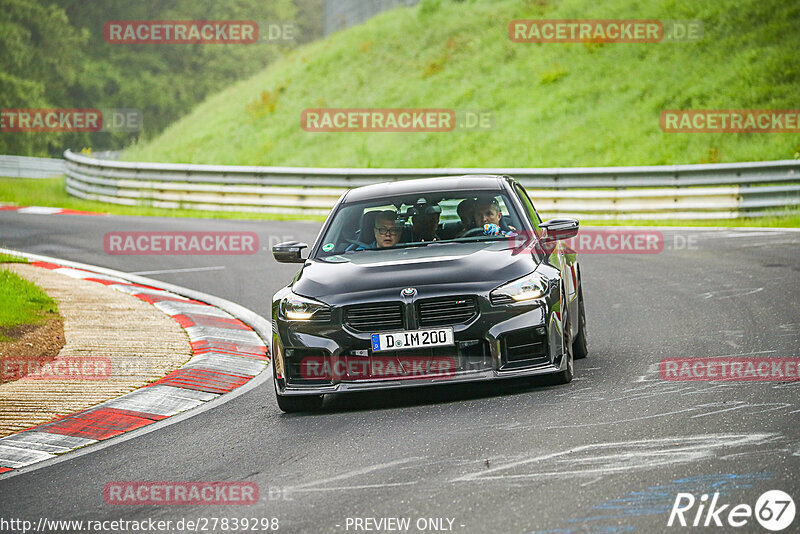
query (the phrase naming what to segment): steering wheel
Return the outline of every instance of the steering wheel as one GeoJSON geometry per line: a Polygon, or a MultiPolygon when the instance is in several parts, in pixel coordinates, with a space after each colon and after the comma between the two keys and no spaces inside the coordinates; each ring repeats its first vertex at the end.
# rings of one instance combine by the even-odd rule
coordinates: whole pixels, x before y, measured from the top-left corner
{"type": "Polygon", "coordinates": [[[345,241],[349,243],[365,249],[369,249],[370,245],[364,243],[358,240],[346,238],[345,241]]]}
{"type": "Polygon", "coordinates": [[[461,236],[461,238],[472,237],[474,237],[480,235],[484,235],[484,228],[482,227],[478,227],[469,230],[461,236]]]}

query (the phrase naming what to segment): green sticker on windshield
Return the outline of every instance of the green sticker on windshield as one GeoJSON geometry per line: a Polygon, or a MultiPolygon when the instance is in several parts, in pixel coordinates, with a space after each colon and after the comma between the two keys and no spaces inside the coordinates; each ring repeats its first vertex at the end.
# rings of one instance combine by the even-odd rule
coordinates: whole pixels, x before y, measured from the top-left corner
{"type": "Polygon", "coordinates": [[[334,249],[334,244],[332,243],[326,243],[328,244],[324,244],[322,248],[323,251],[328,252],[334,249]]]}

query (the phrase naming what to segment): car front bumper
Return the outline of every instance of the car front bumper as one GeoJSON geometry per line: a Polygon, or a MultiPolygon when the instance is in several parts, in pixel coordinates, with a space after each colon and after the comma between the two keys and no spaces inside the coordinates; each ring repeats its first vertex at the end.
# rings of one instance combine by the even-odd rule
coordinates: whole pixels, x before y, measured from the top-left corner
{"type": "Polygon", "coordinates": [[[479,305],[479,315],[467,323],[452,325],[456,347],[436,349],[413,349],[393,351],[389,353],[372,353],[371,348],[371,332],[356,331],[343,324],[343,309],[333,308],[330,322],[324,324],[285,320],[279,317],[277,306],[273,306],[273,353],[276,390],[281,395],[313,395],[462,383],[541,375],[560,372],[566,365],[563,355],[558,289],[556,283],[544,297],[524,303],[492,304],[488,293],[475,295],[479,305]],[[376,361],[384,362],[395,360],[406,362],[408,358],[449,363],[446,372],[405,375],[391,374],[377,377],[370,373],[349,373],[354,369],[371,368],[376,361]],[[324,362],[327,370],[337,370],[323,378],[317,375],[310,379],[304,369],[310,358],[315,363],[324,362]]]}

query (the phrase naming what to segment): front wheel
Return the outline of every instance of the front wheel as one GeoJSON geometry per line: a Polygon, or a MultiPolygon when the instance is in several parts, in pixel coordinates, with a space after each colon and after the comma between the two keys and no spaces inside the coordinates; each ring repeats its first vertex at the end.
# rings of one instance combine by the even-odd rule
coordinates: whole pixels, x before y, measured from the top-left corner
{"type": "Polygon", "coordinates": [[[562,292],[561,296],[562,322],[562,360],[566,358],[566,364],[564,370],[553,375],[552,374],[551,383],[557,385],[561,385],[570,383],[574,376],[574,368],[573,345],[570,339],[571,324],[564,293],[562,292]]]}
{"type": "Polygon", "coordinates": [[[588,347],[586,339],[586,325],[584,305],[584,301],[582,291],[582,287],[579,283],[578,300],[578,332],[572,346],[574,359],[582,359],[588,357],[588,347]]]}

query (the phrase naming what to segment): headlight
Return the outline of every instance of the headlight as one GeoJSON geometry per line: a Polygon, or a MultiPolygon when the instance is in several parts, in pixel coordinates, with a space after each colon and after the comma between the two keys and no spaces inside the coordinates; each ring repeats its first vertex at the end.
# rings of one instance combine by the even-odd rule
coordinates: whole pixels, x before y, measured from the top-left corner
{"type": "Polygon", "coordinates": [[[292,293],[280,302],[280,309],[281,315],[288,320],[293,321],[323,320],[329,318],[330,308],[326,305],[318,301],[297,295],[292,293]]]}
{"type": "Polygon", "coordinates": [[[524,301],[539,298],[543,296],[547,293],[548,283],[547,279],[537,272],[533,272],[523,277],[508,283],[495,289],[491,293],[492,301],[496,300],[501,301],[503,297],[509,297],[515,301],[524,301]]]}

